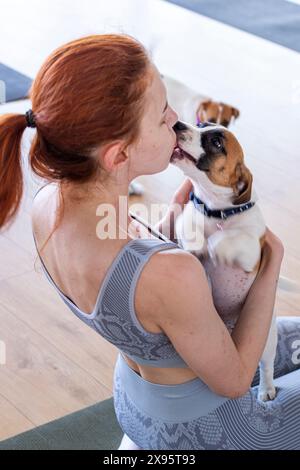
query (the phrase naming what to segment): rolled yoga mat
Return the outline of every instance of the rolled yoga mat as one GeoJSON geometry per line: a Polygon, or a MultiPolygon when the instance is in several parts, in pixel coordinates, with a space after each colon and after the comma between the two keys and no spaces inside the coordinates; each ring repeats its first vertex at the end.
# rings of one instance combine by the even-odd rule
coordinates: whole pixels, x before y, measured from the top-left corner
{"type": "Polygon", "coordinates": [[[0,62],[0,104],[7,102],[23,99],[27,98],[30,87],[32,83],[32,79],[5,65],[0,62]]]}

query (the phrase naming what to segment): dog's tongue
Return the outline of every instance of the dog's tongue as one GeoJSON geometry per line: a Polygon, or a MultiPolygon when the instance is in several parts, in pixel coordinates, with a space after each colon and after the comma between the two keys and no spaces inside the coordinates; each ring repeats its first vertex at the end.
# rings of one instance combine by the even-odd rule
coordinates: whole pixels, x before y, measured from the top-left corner
{"type": "Polygon", "coordinates": [[[184,157],[183,152],[179,147],[175,147],[173,151],[172,155],[170,159],[170,163],[171,162],[176,159],[182,159],[184,157]]]}

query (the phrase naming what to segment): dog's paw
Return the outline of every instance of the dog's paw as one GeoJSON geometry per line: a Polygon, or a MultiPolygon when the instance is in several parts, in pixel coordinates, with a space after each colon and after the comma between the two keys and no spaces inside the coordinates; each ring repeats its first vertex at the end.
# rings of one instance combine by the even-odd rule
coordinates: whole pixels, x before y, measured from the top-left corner
{"type": "Polygon", "coordinates": [[[231,267],[238,267],[249,273],[253,271],[260,257],[260,248],[259,241],[253,237],[251,237],[246,234],[242,234],[239,232],[234,233],[227,231],[217,231],[208,238],[208,251],[211,258],[215,265],[220,264],[224,264],[231,267]]]}
{"type": "Polygon", "coordinates": [[[228,127],[230,124],[233,118],[236,119],[239,117],[240,113],[238,109],[230,105],[220,102],[214,101],[209,99],[200,103],[199,107],[197,111],[197,116],[201,123],[207,121],[223,125],[223,126],[228,127]]]}
{"type": "Polygon", "coordinates": [[[275,400],[274,399],[276,396],[276,389],[274,385],[270,385],[267,387],[259,387],[258,394],[258,400],[264,402],[271,400],[275,400]]]}
{"type": "Polygon", "coordinates": [[[236,255],[235,247],[230,236],[229,238],[224,232],[218,231],[220,232],[216,232],[207,239],[207,246],[208,252],[212,261],[215,265],[220,264],[231,266],[233,267],[236,255]]]}
{"type": "Polygon", "coordinates": [[[236,256],[235,261],[235,265],[240,267],[242,269],[247,273],[251,273],[255,268],[257,264],[260,254],[258,251],[259,250],[253,251],[248,250],[244,250],[239,252],[236,256]]]}

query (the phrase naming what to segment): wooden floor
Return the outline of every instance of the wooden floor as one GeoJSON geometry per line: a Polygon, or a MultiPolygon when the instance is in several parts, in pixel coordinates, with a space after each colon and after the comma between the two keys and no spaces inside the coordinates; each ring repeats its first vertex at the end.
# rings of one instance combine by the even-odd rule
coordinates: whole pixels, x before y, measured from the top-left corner
{"type": "MultiPolygon", "coordinates": [[[[244,148],[247,162],[253,173],[260,204],[268,225],[284,242],[285,252],[282,274],[300,282],[300,163],[300,55],[293,51],[159,0],[115,0],[105,1],[43,0],[12,0],[1,6],[0,61],[33,77],[48,54],[57,46],[73,38],[92,33],[127,32],[140,39],[152,52],[153,58],[161,72],[172,76],[205,94],[233,104],[241,110],[241,116],[233,128],[244,148]]],[[[6,363],[0,366],[0,440],[112,396],[113,365],[117,356],[116,349],[72,315],[41,273],[38,263],[34,266],[36,256],[31,235],[30,214],[32,197],[40,183],[28,172],[26,155],[32,131],[28,129],[24,136],[24,172],[26,176],[26,191],[19,215],[10,229],[0,234],[0,347],[6,346],[6,363]]],[[[182,180],[179,170],[170,166],[165,172],[149,177],[140,177],[146,188],[145,198],[134,198],[132,202],[168,202],[172,193],[182,180]]],[[[279,315],[300,315],[299,295],[278,292],[275,311],[279,315]]],[[[17,111],[24,112],[31,106],[27,100],[0,106],[0,113],[17,111]]]]}

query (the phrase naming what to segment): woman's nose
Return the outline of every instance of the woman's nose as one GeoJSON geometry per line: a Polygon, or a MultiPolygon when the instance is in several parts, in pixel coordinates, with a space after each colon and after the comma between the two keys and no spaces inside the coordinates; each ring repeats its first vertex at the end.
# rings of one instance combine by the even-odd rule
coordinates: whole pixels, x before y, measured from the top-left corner
{"type": "Polygon", "coordinates": [[[171,107],[172,113],[172,120],[169,122],[173,123],[172,126],[173,128],[174,124],[178,121],[178,115],[176,111],[172,108],[171,107]]]}

